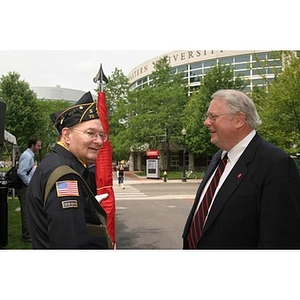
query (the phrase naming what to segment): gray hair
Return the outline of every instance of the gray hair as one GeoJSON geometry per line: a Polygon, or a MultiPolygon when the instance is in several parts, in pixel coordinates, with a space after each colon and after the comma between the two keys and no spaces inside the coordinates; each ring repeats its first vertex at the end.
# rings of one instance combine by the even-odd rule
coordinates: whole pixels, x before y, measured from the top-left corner
{"type": "Polygon", "coordinates": [[[256,128],[261,125],[262,122],[259,116],[254,103],[252,99],[250,99],[247,95],[240,91],[236,90],[232,90],[228,89],[229,90],[220,90],[214,93],[211,97],[212,99],[225,101],[228,105],[229,113],[233,115],[240,112],[244,113],[246,117],[246,123],[249,127],[256,128]]]}

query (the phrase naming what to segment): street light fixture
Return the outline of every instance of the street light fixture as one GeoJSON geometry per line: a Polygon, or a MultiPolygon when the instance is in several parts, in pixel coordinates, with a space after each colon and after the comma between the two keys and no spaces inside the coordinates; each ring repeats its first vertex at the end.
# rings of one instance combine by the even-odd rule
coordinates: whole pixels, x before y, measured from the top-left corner
{"type": "Polygon", "coordinates": [[[186,130],[184,127],[181,132],[183,137],[183,173],[182,182],[186,182],[186,176],[185,161],[185,157],[186,151],[185,144],[186,130]]]}

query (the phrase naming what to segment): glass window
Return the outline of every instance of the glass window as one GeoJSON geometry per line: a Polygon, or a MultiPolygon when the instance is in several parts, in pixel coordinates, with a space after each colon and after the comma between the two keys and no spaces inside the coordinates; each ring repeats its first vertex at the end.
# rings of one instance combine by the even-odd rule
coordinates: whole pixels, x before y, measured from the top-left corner
{"type": "Polygon", "coordinates": [[[191,77],[194,76],[202,74],[202,70],[192,70],[191,72],[190,70],[190,75],[191,77]]]}
{"type": "Polygon", "coordinates": [[[220,64],[232,64],[233,62],[233,58],[231,57],[227,57],[229,58],[220,58],[219,60],[220,64]]]}
{"type": "Polygon", "coordinates": [[[188,66],[186,65],[182,66],[177,67],[178,73],[183,72],[181,71],[186,71],[188,66]]]}
{"type": "Polygon", "coordinates": [[[236,64],[235,67],[237,71],[239,68],[239,70],[244,69],[249,69],[249,63],[239,63],[241,64],[236,64]]]}
{"type": "Polygon", "coordinates": [[[272,53],[267,53],[267,58],[270,59],[279,59],[279,55],[278,52],[270,52],[272,53]]]}
{"type": "Polygon", "coordinates": [[[197,62],[199,63],[194,63],[190,64],[190,68],[193,69],[203,68],[202,67],[202,62],[197,62]]]}
{"type": "Polygon", "coordinates": [[[264,75],[266,72],[266,70],[262,68],[256,68],[258,69],[253,69],[252,72],[253,77],[255,75],[264,75]]]}
{"type": "Polygon", "coordinates": [[[261,53],[257,54],[253,54],[252,59],[254,61],[261,60],[265,60],[266,54],[267,53],[261,53]]]}
{"type": "Polygon", "coordinates": [[[203,62],[203,64],[204,67],[209,67],[217,65],[216,64],[216,60],[210,60],[203,62]]]}
{"type": "Polygon", "coordinates": [[[242,55],[240,56],[236,56],[235,58],[235,62],[245,62],[250,61],[250,55],[242,55]]]}
{"type": "Polygon", "coordinates": [[[281,61],[279,60],[269,60],[268,63],[269,66],[280,66],[281,65],[281,61]]]}
{"type": "Polygon", "coordinates": [[[252,64],[252,68],[262,68],[264,65],[264,63],[262,62],[253,62],[252,64]]]}
{"type": "Polygon", "coordinates": [[[277,74],[282,71],[282,67],[280,66],[278,67],[271,67],[267,69],[267,73],[270,74],[275,74],[273,73],[277,74]]]}
{"type": "Polygon", "coordinates": [[[253,85],[260,85],[265,84],[265,80],[263,79],[253,79],[252,81],[253,85]]]}
{"type": "Polygon", "coordinates": [[[191,83],[198,82],[200,81],[199,76],[195,77],[191,77],[190,80],[191,83]]]}
{"type": "Polygon", "coordinates": [[[250,76],[250,70],[242,70],[244,71],[239,70],[235,70],[235,76],[239,76],[237,75],[244,76],[250,76]]]}
{"type": "Polygon", "coordinates": [[[203,69],[203,74],[210,72],[212,69],[212,67],[208,68],[203,69]]]}

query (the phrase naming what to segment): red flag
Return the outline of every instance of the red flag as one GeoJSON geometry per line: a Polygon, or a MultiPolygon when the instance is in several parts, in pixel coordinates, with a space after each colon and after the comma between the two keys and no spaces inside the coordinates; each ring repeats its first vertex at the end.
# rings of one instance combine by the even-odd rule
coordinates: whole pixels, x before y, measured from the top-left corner
{"type": "Polygon", "coordinates": [[[107,141],[103,143],[102,148],[101,148],[96,161],[95,173],[95,177],[97,190],[97,195],[108,194],[108,198],[101,201],[101,205],[107,214],[107,225],[108,231],[113,242],[114,247],[116,242],[115,239],[115,197],[113,189],[112,157],[112,148],[109,139],[109,125],[107,115],[106,96],[104,92],[98,92],[98,98],[97,107],[100,120],[105,131],[108,137],[107,141]]]}

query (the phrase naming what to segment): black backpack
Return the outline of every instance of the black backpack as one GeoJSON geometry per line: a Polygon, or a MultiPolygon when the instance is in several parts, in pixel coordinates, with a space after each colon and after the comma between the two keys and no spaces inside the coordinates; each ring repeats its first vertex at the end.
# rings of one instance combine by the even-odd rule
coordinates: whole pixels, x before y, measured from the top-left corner
{"type": "Polygon", "coordinates": [[[6,173],[5,178],[7,182],[8,186],[8,188],[20,189],[22,187],[23,183],[20,177],[18,176],[17,171],[17,166],[14,166],[6,173]]]}

